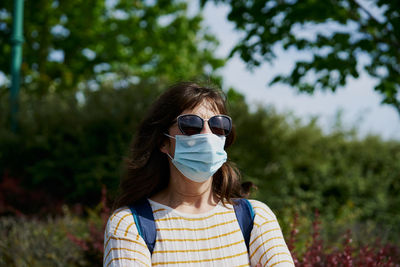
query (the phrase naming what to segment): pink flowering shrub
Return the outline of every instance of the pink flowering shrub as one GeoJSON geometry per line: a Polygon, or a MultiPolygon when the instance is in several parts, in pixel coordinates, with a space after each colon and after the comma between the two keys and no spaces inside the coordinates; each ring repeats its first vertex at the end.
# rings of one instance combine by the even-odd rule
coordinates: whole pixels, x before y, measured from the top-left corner
{"type": "Polygon", "coordinates": [[[87,223],[88,227],[88,234],[86,238],[80,238],[73,234],[69,232],[67,233],[67,237],[80,248],[84,253],[87,262],[100,266],[102,264],[104,248],[103,249],[104,239],[104,231],[107,220],[110,213],[110,209],[107,204],[107,191],[104,185],[102,189],[102,194],[101,201],[97,207],[92,210],[88,210],[89,218],[87,223]]]}
{"type": "Polygon", "coordinates": [[[319,213],[316,211],[314,220],[312,224],[312,230],[311,239],[306,246],[306,250],[302,255],[298,255],[296,250],[297,236],[299,232],[298,227],[298,215],[295,215],[288,241],[288,246],[296,266],[307,267],[317,267],[322,266],[326,267],[333,266],[340,266],[347,267],[354,266],[379,267],[383,266],[388,267],[395,267],[400,266],[400,249],[398,245],[388,243],[386,244],[381,244],[378,238],[374,244],[370,244],[357,247],[353,246],[352,241],[352,235],[349,229],[343,237],[342,248],[337,247],[333,248],[328,245],[326,245],[321,237],[321,232],[324,229],[320,229],[319,213]]]}

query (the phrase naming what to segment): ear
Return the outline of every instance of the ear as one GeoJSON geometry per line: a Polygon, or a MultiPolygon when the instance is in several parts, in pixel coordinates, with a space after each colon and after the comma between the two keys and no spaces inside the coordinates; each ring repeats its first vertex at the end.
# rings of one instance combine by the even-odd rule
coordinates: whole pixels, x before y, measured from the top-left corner
{"type": "Polygon", "coordinates": [[[170,153],[169,152],[169,140],[167,139],[165,139],[163,143],[162,143],[160,147],[160,151],[166,154],[170,153]]]}

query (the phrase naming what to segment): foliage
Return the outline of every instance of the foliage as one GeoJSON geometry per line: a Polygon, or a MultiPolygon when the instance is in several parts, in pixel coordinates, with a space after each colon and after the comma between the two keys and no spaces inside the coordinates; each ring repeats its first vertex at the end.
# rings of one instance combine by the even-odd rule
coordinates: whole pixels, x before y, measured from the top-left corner
{"type": "Polygon", "coordinates": [[[61,213],[53,218],[48,216],[46,219],[36,217],[28,217],[20,212],[17,217],[8,217],[4,216],[0,217],[0,266],[98,266],[102,265],[105,223],[110,215],[110,209],[106,197],[106,187],[102,188],[102,197],[100,203],[93,209],[87,208],[84,214],[80,205],[75,205],[71,211],[68,207],[64,205],[61,213]]]}
{"type": "Polygon", "coordinates": [[[36,217],[28,217],[19,211],[17,218],[4,216],[0,217],[0,266],[98,266],[102,265],[104,234],[105,224],[110,214],[110,210],[106,198],[106,188],[103,186],[101,202],[93,209],[87,209],[83,215],[80,205],[75,205],[72,213],[67,206],[63,206],[62,213],[58,214],[55,218],[49,217],[46,219],[36,217]]]}
{"type": "Polygon", "coordinates": [[[84,251],[85,259],[93,265],[94,264],[99,266],[103,263],[104,243],[104,235],[105,227],[111,212],[111,210],[107,204],[107,190],[103,185],[102,192],[102,197],[100,202],[95,209],[88,209],[88,223],[89,235],[84,238],[80,238],[75,235],[71,233],[67,233],[68,238],[77,245],[84,251]]]}
{"type": "Polygon", "coordinates": [[[300,254],[298,253],[299,249],[297,235],[299,232],[297,228],[299,223],[297,222],[298,214],[294,217],[288,245],[292,255],[295,265],[304,267],[315,266],[356,266],[369,266],[373,267],[378,266],[399,266],[400,258],[400,247],[390,243],[382,244],[380,242],[377,238],[373,244],[354,246],[352,239],[351,231],[349,229],[343,237],[342,246],[332,248],[328,243],[328,248],[321,237],[321,231],[318,211],[316,211],[314,219],[312,223],[312,230],[311,239],[307,239],[308,243],[304,248],[304,252],[300,254]]]}
{"type": "MultiPolygon", "coordinates": [[[[110,215],[104,200],[105,192],[103,189],[103,201],[94,209],[88,210],[89,216],[84,217],[71,213],[68,208],[64,207],[64,214],[54,219],[48,218],[47,220],[24,217],[0,217],[0,265],[15,266],[100,266],[102,262],[104,221],[110,215]]],[[[361,246],[352,242],[352,234],[349,230],[341,239],[341,244],[334,246],[322,238],[320,234],[326,230],[321,228],[318,213],[312,221],[312,227],[303,233],[303,237],[299,237],[299,219],[303,219],[303,216],[296,216],[291,225],[291,233],[286,239],[296,265],[305,267],[314,266],[397,266],[400,261],[400,247],[394,244],[381,242],[377,238],[373,243],[361,246]]]]}
{"type": "MultiPolygon", "coordinates": [[[[40,98],[35,98],[22,95],[19,117],[19,131],[15,133],[10,132],[4,119],[0,131],[0,168],[2,175],[7,170],[9,177],[21,180],[21,185],[34,191],[43,189],[47,195],[71,203],[96,204],[100,197],[101,185],[105,185],[112,191],[116,190],[119,182],[120,172],[120,167],[128,149],[129,143],[135,128],[144,115],[145,110],[161,90],[160,85],[155,83],[142,84],[133,87],[117,90],[106,87],[99,91],[91,92],[86,92],[83,102],[79,102],[72,94],[63,96],[55,94],[40,98]]],[[[4,109],[0,113],[8,113],[4,104],[4,109]]]]}
{"type": "Polygon", "coordinates": [[[21,185],[21,180],[17,178],[11,177],[6,173],[5,174],[0,182],[0,214],[5,215],[16,215],[20,216],[26,213],[36,213],[36,215],[60,214],[63,201],[63,199],[52,196],[47,193],[46,190],[38,189],[34,190],[30,190],[21,185]],[[47,204],[51,202],[51,205],[47,204]]]}
{"type": "MultiPolygon", "coordinates": [[[[250,112],[242,96],[231,90],[227,93],[230,100],[230,110],[236,126],[238,138],[228,153],[231,160],[236,162],[245,179],[252,181],[260,188],[253,197],[265,202],[279,214],[278,218],[290,218],[294,211],[311,218],[313,210],[320,209],[325,229],[331,229],[329,239],[337,239],[337,232],[351,227],[356,236],[369,237],[381,236],[384,240],[389,239],[394,240],[399,232],[400,218],[397,208],[399,204],[400,143],[396,141],[383,141],[377,137],[369,136],[362,139],[358,138],[356,130],[337,129],[328,134],[323,133],[315,119],[305,124],[291,115],[277,114],[272,108],[260,107],[254,112],[250,112]]],[[[282,223],[287,226],[289,220],[282,223]]]]}
{"type": "MultiPolygon", "coordinates": [[[[251,67],[259,66],[263,61],[273,62],[275,55],[275,51],[278,46],[286,50],[294,49],[298,51],[306,52],[311,55],[310,59],[299,59],[290,73],[276,76],[270,83],[282,82],[296,87],[301,91],[311,93],[317,90],[330,90],[335,91],[337,87],[345,85],[349,78],[359,78],[362,67],[372,77],[377,78],[377,83],[374,89],[382,95],[383,102],[392,105],[400,115],[400,95],[399,91],[400,77],[400,16],[398,12],[398,2],[389,0],[362,1],[354,0],[325,1],[303,0],[286,0],[282,1],[272,0],[255,1],[241,0],[212,0],[217,3],[225,3],[231,7],[228,19],[235,23],[236,29],[244,33],[243,37],[233,49],[230,56],[237,54],[251,67]]],[[[203,5],[209,1],[201,0],[203,5]]]]}
{"type": "Polygon", "coordinates": [[[66,236],[66,229],[80,229],[84,230],[82,221],[76,218],[73,218],[67,215],[63,217],[43,219],[22,217],[0,217],[0,266],[31,266],[35,267],[44,266],[85,266],[85,262],[81,250],[72,243],[66,236]]]}
{"type": "MultiPolygon", "coordinates": [[[[201,14],[189,17],[187,13],[187,2],[179,0],[158,1],[156,5],[151,1],[141,1],[119,0],[115,1],[93,0],[88,1],[72,0],[41,0],[39,1],[26,1],[24,11],[24,38],[22,71],[24,79],[22,85],[24,91],[43,96],[50,92],[76,91],[87,87],[98,88],[103,81],[113,81],[116,87],[124,86],[128,83],[150,78],[169,81],[184,80],[210,73],[223,65],[224,61],[215,57],[214,52],[217,42],[213,36],[201,28],[201,14]]],[[[11,55],[11,47],[9,43],[11,32],[11,14],[13,1],[0,1],[0,55],[11,55]]],[[[9,73],[10,56],[1,56],[0,61],[0,72],[9,73]]]]}
{"type": "MultiPolygon", "coordinates": [[[[244,180],[254,182],[259,188],[252,197],[265,202],[282,218],[283,229],[288,229],[292,212],[299,212],[305,218],[311,217],[313,209],[321,210],[321,220],[324,227],[326,240],[337,240],[341,231],[351,227],[355,240],[364,239],[366,243],[381,235],[383,241],[392,240],[400,233],[400,216],[397,211],[400,203],[400,164],[400,143],[396,141],[382,141],[377,137],[371,136],[361,139],[357,137],[357,131],[338,128],[327,134],[321,131],[317,119],[305,124],[290,114],[277,114],[272,108],[260,107],[254,112],[250,111],[242,95],[231,89],[227,94],[230,109],[237,132],[237,141],[228,151],[229,158],[237,164],[243,175],[244,180]]],[[[3,202],[9,206],[16,206],[22,212],[28,212],[26,207],[31,207],[29,213],[39,212],[42,206],[78,203],[93,206],[100,200],[101,185],[106,185],[112,199],[117,191],[123,158],[127,154],[130,140],[149,105],[165,86],[161,84],[144,83],[120,89],[105,87],[95,92],[87,91],[83,100],[77,101],[74,96],[50,95],[42,99],[23,98],[20,112],[20,130],[12,134],[6,127],[0,128],[0,170],[3,177],[0,181],[0,190],[5,193],[3,202]],[[20,180],[20,186],[12,185],[16,180],[20,180]],[[32,196],[23,192],[32,192],[32,196]],[[21,191],[20,187],[27,188],[21,191]]],[[[4,209],[5,213],[15,213],[9,209],[4,209]]],[[[304,228],[311,223],[304,221],[304,228]]]]}

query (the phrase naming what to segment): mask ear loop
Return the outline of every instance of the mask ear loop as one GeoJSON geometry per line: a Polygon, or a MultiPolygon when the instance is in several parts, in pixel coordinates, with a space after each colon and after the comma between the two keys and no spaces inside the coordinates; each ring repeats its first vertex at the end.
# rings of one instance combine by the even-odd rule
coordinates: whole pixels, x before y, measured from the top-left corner
{"type": "MultiPolygon", "coordinates": [[[[164,135],[170,138],[176,139],[176,138],[166,133],[164,133],[164,135]]],[[[169,153],[168,152],[166,153],[171,160],[173,160],[173,159],[169,153]]]]}
{"type": "Polygon", "coordinates": [[[166,133],[164,133],[164,135],[171,138],[176,139],[176,138],[166,133]]]}

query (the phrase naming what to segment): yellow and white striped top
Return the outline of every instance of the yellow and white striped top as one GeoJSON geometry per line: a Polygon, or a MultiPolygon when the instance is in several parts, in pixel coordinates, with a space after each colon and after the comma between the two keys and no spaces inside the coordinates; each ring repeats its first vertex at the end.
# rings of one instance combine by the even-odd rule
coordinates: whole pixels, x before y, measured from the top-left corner
{"type": "Polygon", "coordinates": [[[156,243],[152,256],[147,248],[145,241],[139,235],[134,220],[129,208],[125,207],[116,210],[110,217],[106,226],[104,242],[104,257],[103,262],[104,266],[202,266],[255,266],[258,262],[265,266],[294,266],[292,258],[283,237],[280,227],[274,214],[264,203],[254,200],[250,200],[255,212],[254,226],[251,234],[249,254],[233,208],[230,204],[225,207],[220,203],[210,211],[202,214],[190,214],[182,213],[162,204],[149,200],[153,211],[157,233],[156,243]]]}

